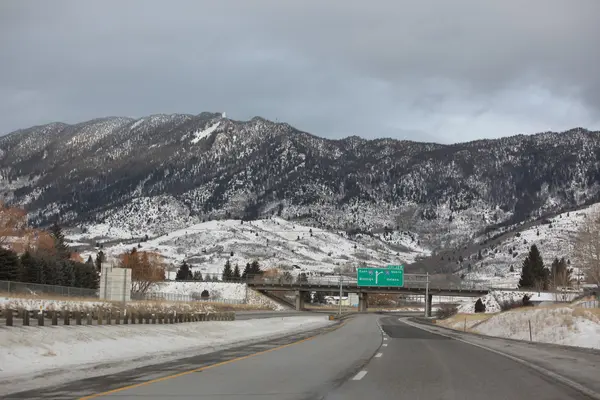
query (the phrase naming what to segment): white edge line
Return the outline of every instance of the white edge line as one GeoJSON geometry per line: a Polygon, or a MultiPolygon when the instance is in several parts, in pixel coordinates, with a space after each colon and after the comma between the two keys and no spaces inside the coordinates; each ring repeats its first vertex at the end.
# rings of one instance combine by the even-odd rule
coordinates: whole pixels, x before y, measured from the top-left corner
{"type": "Polygon", "coordinates": [[[378,353],[374,356],[377,358],[378,358],[382,357],[383,353],[378,353]]]}
{"type": "Polygon", "coordinates": [[[386,347],[388,346],[388,344],[384,344],[381,346],[386,347]]]}
{"type": "Polygon", "coordinates": [[[544,368],[522,359],[500,351],[490,348],[486,346],[470,342],[466,340],[441,333],[424,327],[404,319],[400,320],[406,324],[419,329],[435,334],[455,340],[480,348],[505,357],[526,366],[550,377],[594,399],[600,400],[600,394],[570,379],[544,368]]]}
{"type": "Polygon", "coordinates": [[[362,379],[367,373],[367,372],[369,372],[364,370],[359,372],[351,379],[357,381],[362,379]]]}

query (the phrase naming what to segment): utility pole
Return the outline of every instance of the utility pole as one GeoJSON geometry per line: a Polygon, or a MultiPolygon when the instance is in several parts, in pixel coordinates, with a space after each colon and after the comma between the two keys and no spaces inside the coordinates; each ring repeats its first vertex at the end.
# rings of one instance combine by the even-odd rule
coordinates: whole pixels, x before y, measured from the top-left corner
{"type": "Polygon", "coordinates": [[[429,275],[427,271],[426,278],[426,285],[425,304],[425,316],[426,318],[430,316],[428,315],[429,307],[429,275]]]}
{"type": "Polygon", "coordinates": [[[342,275],[340,271],[340,280],[339,299],[339,308],[338,315],[341,316],[342,312],[342,302],[343,288],[343,284],[342,275]]]}

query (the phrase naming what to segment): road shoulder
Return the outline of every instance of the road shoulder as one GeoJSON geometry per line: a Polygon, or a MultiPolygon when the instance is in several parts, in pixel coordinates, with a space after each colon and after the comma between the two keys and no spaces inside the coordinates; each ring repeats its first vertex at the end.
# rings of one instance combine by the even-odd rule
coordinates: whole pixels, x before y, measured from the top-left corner
{"type": "Polygon", "coordinates": [[[463,332],[435,325],[419,322],[413,319],[401,318],[402,322],[414,327],[480,347],[512,359],[555,379],[595,399],[600,399],[600,381],[599,377],[600,365],[600,354],[590,349],[545,344],[541,343],[532,343],[509,339],[499,338],[463,332]]]}

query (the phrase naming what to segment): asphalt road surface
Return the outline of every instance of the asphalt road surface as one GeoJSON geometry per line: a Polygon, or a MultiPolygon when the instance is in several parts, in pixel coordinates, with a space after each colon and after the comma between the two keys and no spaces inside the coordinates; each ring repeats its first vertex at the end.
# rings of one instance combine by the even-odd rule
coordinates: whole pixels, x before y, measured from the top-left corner
{"type": "MultiPolygon", "coordinates": [[[[83,381],[47,394],[55,398],[73,398],[75,393],[101,399],[200,399],[204,400],[273,399],[370,399],[442,399],[446,400],[461,399],[489,400],[508,399],[554,399],[558,400],[589,399],[583,395],[546,377],[523,365],[502,356],[468,344],[421,330],[402,323],[397,316],[370,315],[355,316],[336,329],[303,339],[296,338],[296,343],[265,344],[263,349],[256,347],[248,353],[230,354],[228,358],[214,358],[212,362],[206,360],[192,359],[176,363],[152,376],[122,374],[88,381],[88,385],[83,381]],[[94,392],[90,393],[91,382],[94,392]]],[[[24,393],[21,398],[34,398],[34,393],[24,393]]]]}

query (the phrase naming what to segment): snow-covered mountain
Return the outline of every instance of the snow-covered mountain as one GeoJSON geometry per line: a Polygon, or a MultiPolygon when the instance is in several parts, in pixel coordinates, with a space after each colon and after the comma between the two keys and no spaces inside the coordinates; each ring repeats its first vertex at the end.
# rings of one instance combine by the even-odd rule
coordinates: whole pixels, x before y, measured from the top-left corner
{"type": "Polygon", "coordinates": [[[600,200],[600,133],[578,128],[562,133],[545,133],[449,145],[383,139],[365,140],[354,136],[339,140],[328,140],[298,130],[285,123],[276,123],[257,117],[245,122],[227,119],[222,113],[202,113],[198,115],[153,115],[139,119],[109,117],[73,125],[55,123],[17,131],[0,138],[0,192],[4,199],[28,208],[31,223],[43,225],[59,218],[63,224],[91,230],[110,230],[112,239],[148,236],[153,240],[183,229],[218,220],[255,219],[273,217],[318,229],[416,238],[418,248],[433,250],[456,248],[472,241],[485,232],[600,200]]]}

